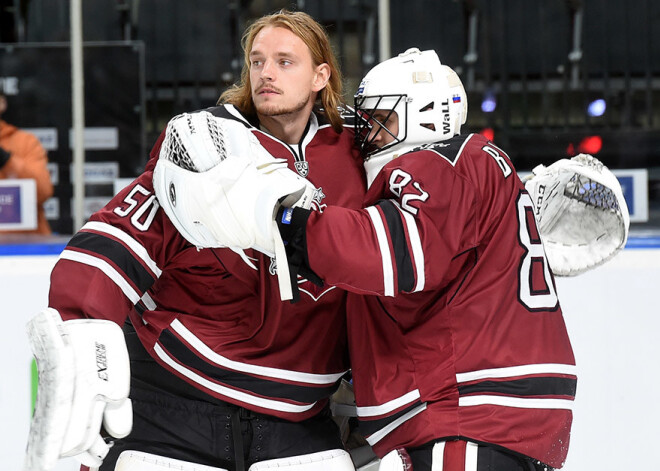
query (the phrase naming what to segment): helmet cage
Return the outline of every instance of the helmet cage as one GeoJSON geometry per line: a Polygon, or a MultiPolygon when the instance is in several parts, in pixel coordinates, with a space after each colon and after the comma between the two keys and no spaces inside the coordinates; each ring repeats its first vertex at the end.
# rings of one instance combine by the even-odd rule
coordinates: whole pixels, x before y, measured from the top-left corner
{"type": "Polygon", "coordinates": [[[355,141],[363,156],[367,161],[374,153],[383,151],[405,141],[407,134],[407,108],[408,102],[407,95],[398,94],[394,95],[376,95],[372,96],[358,95],[354,96],[355,124],[355,141]],[[385,124],[394,113],[398,113],[399,132],[395,135],[385,124]],[[390,143],[380,147],[375,146],[374,141],[381,132],[389,134],[393,139],[390,143]],[[384,121],[375,117],[376,111],[387,111],[384,121]],[[374,132],[372,131],[375,127],[379,128],[374,132]],[[370,102],[365,106],[367,101],[370,102]]]}

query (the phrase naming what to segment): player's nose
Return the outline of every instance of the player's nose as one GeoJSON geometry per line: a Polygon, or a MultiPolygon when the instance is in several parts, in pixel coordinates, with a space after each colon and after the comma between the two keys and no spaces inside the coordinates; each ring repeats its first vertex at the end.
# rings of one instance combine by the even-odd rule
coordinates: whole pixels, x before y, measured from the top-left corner
{"type": "Polygon", "coordinates": [[[261,71],[261,77],[262,79],[272,81],[275,77],[275,70],[274,66],[273,61],[269,60],[266,60],[263,65],[261,71]]]}

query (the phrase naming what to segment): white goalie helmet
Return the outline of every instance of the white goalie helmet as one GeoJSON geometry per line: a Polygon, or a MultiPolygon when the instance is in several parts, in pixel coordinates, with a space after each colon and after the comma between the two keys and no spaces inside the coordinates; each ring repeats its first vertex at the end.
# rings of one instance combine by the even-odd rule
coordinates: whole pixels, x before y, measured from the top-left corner
{"type": "Polygon", "coordinates": [[[467,112],[467,97],[460,79],[454,70],[441,63],[434,50],[421,51],[416,48],[411,48],[396,57],[387,60],[372,68],[363,79],[354,98],[356,117],[356,140],[365,158],[370,184],[379,169],[396,156],[417,146],[447,140],[460,133],[461,126],[466,122],[467,112]],[[390,134],[394,140],[386,145],[378,148],[373,143],[380,132],[390,134]],[[385,123],[392,113],[396,113],[398,117],[398,130],[396,134],[387,129],[385,123]],[[375,119],[374,110],[387,111],[386,119],[375,119]],[[376,125],[380,128],[372,132],[376,125]]]}

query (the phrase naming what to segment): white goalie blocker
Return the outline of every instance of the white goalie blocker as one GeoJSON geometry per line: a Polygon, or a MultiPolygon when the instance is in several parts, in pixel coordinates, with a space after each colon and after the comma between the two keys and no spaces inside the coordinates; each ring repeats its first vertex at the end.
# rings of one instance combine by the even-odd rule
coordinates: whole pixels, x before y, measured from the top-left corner
{"type": "Polygon", "coordinates": [[[168,124],[153,177],[154,189],[160,205],[182,236],[198,248],[229,248],[240,254],[248,264],[252,265],[242,250],[252,247],[276,259],[280,296],[284,300],[293,298],[285,249],[274,219],[279,205],[310,207],[315,188],[309,182],[288,169],[286,160],[272,157],[242,122],[217,117],[206,111],[193,113],[185,113],[172,118],[168,124]]]}
{"type": "Polygon", "coordinates": [[[29,432],[24,469],[28,471],[50,471],[61,457],[74,457],[84,465],[94,468],[99,467],[109,450],[109,445],[100,434],[102,426],[111,437],[122,438],[129,434],[132,426],[132,406],[129,398],[130,378],[129,358],[121,328],[113,322],[105,320],[86,319],[63,321],[56,310],[47,308],[30,320],[27,326],[28,339],[36,359],[38,371],[38,387],[36,405],[29,432]]]}
{"type": "Polygon", "coordinates": [[[612,172],[597,159],[590,155],[582,154],[570,159],[562,159],[547,167],[540,165],[535,168],[532,175],[524,182],[534,204],[539,231],[544,244],[548,261],[555,275],[562,276],[575,276],[603,264],[619,252],[626,244],[630,223],[628,210],[620,184],[612,172]]]}

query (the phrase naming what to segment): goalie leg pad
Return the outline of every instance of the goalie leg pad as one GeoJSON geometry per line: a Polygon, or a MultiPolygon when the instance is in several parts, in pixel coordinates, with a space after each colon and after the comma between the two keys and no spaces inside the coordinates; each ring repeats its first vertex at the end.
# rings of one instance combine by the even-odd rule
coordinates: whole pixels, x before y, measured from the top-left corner
{"type": "Polygon", "coordinates": [[[224,468],[218,468],[179,460],[138,451],[128,450],[120,454],[115,467],[114,471],[229,471],[224,468]]]}
{"type": "Polygon", "coordinates": [[[261,461],[250,466],[248,471],[263,471],[276,469],[282,471],[355,471],[355,468],[348,452],[340,449],[335,449],[320,452],[277,459],[261,461]]]}
{"type": "Polygon", "coordinates": [[[74,385],[74,371],[68,366],[74,363],[73,351],[67,343],[61,329],[61,323],[46,310],[34,317],[27,325],[28,339],[37,361],[39,384],[34,413],[29,433],[25,461],[25,471],[51,469],[59,458],[66,427],[69,417],[74,385]]]}
{"type": "Polygon", "coordinates": [[[87,466],[99,467],[110,448],[100,435],[102,423],[109,435],[120,439],[130,432],[132,424],[132,407],[129,399],[130,375],[128,354],[121,328],[111,321],[87,319],[63,321],[57,311],[49,308],[39,313],[27,325],[28,337],[36,359],[39,376],[37,401],[28,439],[25,467],[29,470],[44,470],[52,468],[60,457],[73,456],[87,466]]]}

